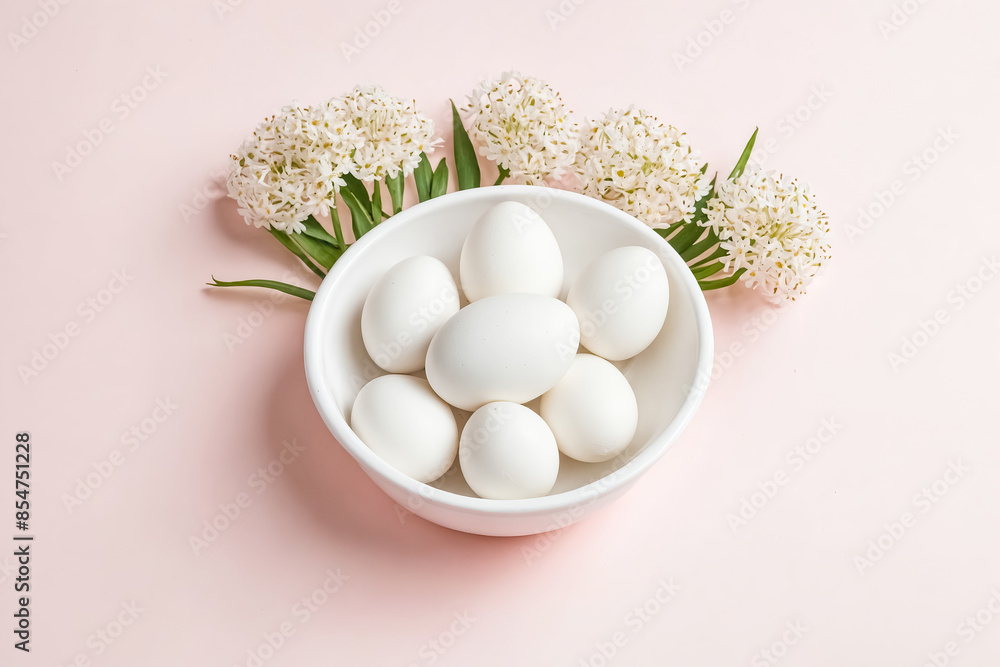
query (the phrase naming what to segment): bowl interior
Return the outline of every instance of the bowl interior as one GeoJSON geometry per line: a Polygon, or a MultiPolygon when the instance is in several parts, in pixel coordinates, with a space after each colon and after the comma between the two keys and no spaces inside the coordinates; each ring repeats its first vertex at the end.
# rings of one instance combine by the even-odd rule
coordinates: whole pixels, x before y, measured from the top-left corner
{"type": "MultiPolygon", "coordinates": [[[[559,478],[550,496],[582,487],[627,466],[644,469],[660,456],[692,414],[705,388],[695,379],[706,376],[711,354],[711,332],[704,298],[680,257],[655,232],[609,205],[572,193],[530,186],[498,186],[454,193],[410,208],[372,230],[339,260],[320,288],[310,311],[306,337],[307,373],[314,399],[331,431],[368,472],[393,477],[399,476],[362,444],[349,428],[351,407],[360,388],[370,380],[385,373],[368,356],[361,337],[360,318],[366,295],[380,276],[394,264],[410,256],[425,254],[439,258],[451,271],[457,283],[460,251],[470,228],[485,211],[501,201],[517,200],[537,210],[553,231],[564,257],[565,275],[562,298],[583,267],[604,252],[620,246],[639,245],[654,251],[664,264],[670,283],[670,303],[665,325],[651,346],[634,358],[616,364],[628,378],[639,404],[639,424],[633,441],[621,456],[605,463],[583,464],[562,456],[559,478]]],[[[456,465],[432,486],[461,496],[475,497],[463,479],[456,465]]],[[[469,414],[456,410],[460,427],[469,414]]]]}

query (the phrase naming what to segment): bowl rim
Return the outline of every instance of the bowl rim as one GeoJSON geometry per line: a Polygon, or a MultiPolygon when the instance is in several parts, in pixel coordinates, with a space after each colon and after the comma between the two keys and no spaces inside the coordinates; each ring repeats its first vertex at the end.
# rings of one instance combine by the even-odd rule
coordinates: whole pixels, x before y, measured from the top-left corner
{"type": "Polygon", "coordinates": [[[334,438],[362,467],[366,473],[374,472],[391,484],[430,503],[480,515],[527,515],[558,512],[628,487],[662,457],[693,417],[705,395],[710,377],[714,351],[713,329],[706,300],[693,275],[677,251],[651,228],[632,216],[602,201],[575,192],[545,187],[553,198],[569,200],[579,205],[591,208],[637,231],[659,247],[660,261],[669,261],[681,268],[681,283],[688,292],[694,307],[697,330],[698,356],[695,372],[696,382],[691,386],[673,419],[631,460],[607,474],[582,486],[542,497],[512,500],[498,500],[467,496],[437,488],[413,479],[393,467],[367,447],[353,431],[326,388],[323,376],[323,347],[322,332],[325,313],[341,280],[356,262],[362,261],[373,245],[402,225],[411,224],[412,220],[468,200],[512,197],[536,193],[541,186],[517,185],[499,185],[456,191],[409,207],[373,228],[348,248],[333,266],[321,283],[310,306],[305,325],[303,354],[307,386],[318,411],[334,438]]]}

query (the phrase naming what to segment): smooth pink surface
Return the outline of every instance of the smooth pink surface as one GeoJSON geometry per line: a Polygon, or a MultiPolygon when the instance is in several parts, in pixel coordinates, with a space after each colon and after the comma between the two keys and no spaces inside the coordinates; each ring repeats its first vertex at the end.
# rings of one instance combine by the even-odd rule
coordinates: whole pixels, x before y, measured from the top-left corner
{"type": "Polygon", "coordinates": [[[13,557],[1,556],[3,665],[253,665],[267,635],[292,630],[262,665],[853,665],[994,664],[1000,652],[1000,461],[995,424],[998,312],[996,187],[998,10],[994,3],[847,2],[587,3],[244,2],[71,2],[34,33],[23,25],[56,1],[16,0],[2,6],[5,148],[0,253],[4,284],[2,329],[0,515],[12,535],[14,432],[32,431],[33,651],[13,651],[13,557]],[[459,101],[480,79],[513,67],[547,78],[582,115],[636,102],[686,131],[714,167],[726,173],[756,123],[767,165],[810,180],[833,221],[836,260],[806,298],[779,312],[739,287],[710,297],[720,369],[698,416],[671,452],[619,503],[576,527],[542,537],[494,539],[451,532],[408,515],[379,491],[329,436],[307,395],[301,352],[306,304],[261,292],[207,290],[208,276],[309,279],[266,234],[246,228],[217,184],[226,157],[264,116],[291,101],[314,102],[370,81],[417,102],[446,129],[449,96],[459,101]],[[251,503],[198,555],[189,540],[242,492],[251,503]],[[63,498],[117,450],[122,464],[79,506],[68,512],[63,498]],[[39,375],[22,382],[17,369],[73,323],[80,329],[39,375]],[[57,179],[52,164],[101,126],[114,128],[74,171],[57,179]],[[347,63],[340,44],[388,7],[400,11],[347,63]],[[776,476],[784,481],[745,526],[727,520],[776,476]],[[800,470],[793,452],[832,421],[837,432],[800,470]],[[126,434],[152,416],[159,402],[177,406],[139,442],[126,434]],[[307,613],[300,600],[321,590],[332,570],[340,588],[307,613]],[[114,101],[145,79],[151,89],[134,109],[114,101]],[[880,198],[893,202],[861,230],[857,213],[880,198]],[[892,368],[905,337],[923,344],[912,360],[892,368]],[[256,471],[281,457],[288,441],[282,473],[267,483],[256,471]],[[98,312],[86,303],[109,285],[120,291],[98,312]],[[700,39],[702,54],[678,66],[675,56],[700,39]],[[143,610],[117,635],[123,603],[143,610]],[[248,318],[260,323],[241,344],[232,343],[248,318]],[[967,299],[955,287],[968,284],[982,289],[967,299]],[[111,645],[94,634],[111,624],[111,645]]]}

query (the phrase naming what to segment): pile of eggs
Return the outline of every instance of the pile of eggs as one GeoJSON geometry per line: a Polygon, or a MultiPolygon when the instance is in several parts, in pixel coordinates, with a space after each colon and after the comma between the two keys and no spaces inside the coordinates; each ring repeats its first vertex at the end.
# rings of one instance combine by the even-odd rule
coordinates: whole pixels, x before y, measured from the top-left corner
{"type": "Polygon", "coordinates": [[[474,225],[462,247],[459,269],[461,290],[469,304],[460,308],[459,288],[447,266],[433,256],[413,256],[394,265],[375,283],[364,303],[361,319],[362,339],[371,359],[387,373],[370,381],[360,391],[351,410],[351,428],[372,451],[403,473],[425,484],[436,480],[453,466],[456,456],[467,485],[483,499],[518,499],[544,496],[552,490],[559,472],[560,453],[582,462],[604,462],[621,454],[632,441],[638,424],[638,403],[627,379],[612,362],[632,358],[651,344],[662,328],[668,308],[669,286],[662,262],[647,248],[626,245],[605,253],[586,266],[569,287],[565,302],[559,299],[564,283],[563,259],[555,236],[540,215],[522,203],[507,201],[490,208],[474,225]],[[460,431],[458,418],[465,411],[472,413],[460,431]]]}

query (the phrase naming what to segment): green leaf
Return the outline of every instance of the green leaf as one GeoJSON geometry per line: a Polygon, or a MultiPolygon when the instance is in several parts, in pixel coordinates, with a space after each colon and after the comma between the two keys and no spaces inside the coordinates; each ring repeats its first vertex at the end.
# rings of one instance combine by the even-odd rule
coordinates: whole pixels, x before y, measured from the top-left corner
{"type": "Polygon", "coordinates": [[[709,281],[700,280],[698,284],[703,291],[707,291],[727,287],[735,283],[746,270],[745,267],[722,279],[709,281]]]}
{"type": "Polygon", "coordinates": [[[729,178],[731,180],[740,176],[743,172],[752,152],[759,128],[755,128],[755,129],[741,155],[729,178]]]}
{"type": "Polygon", "coordinates": [[[403,207],[404,183],[404,175],[401,170],[396,177],[386,179],[386,183],[392,203],[393,214],[400,213],[403,207]]]}
{"type": "Polygon", "coordinates": [[[331,217],[335,234],[335,239],[339,248],[346,249],[347,245],[344,238],[340,220],[336,205],[336,202],[330,209],[331,217]]]}
{"type": "Polygon", "coordinates": [[[675,236],[671,237],[668,241],[681,256],[690,246],[696,242],[706,229],[692,222],[689,222],[684,224],[681,230],[675,236]]]}
{"type": "Polygon", "coordinates": [[[693,263],[689,263],[689,266],[693,269],[702,267],[715,260],[726,255],[727,251],[720,246],[714,250],[711,254],[699,259],[693,263]]]}
{"type": "Polygon", "coordinates": [[[424,202],[431,198],[430,194],[433,174],[428,156],[423,152],[421,152],[421,159],[413,173],[416,186],[419,202],[424,202]]]}
{"type": "Polygon", "coordinates": [[[268,230],[274,238],[275,238],[291,252],[297,256],[305,265],[317,275],[322,278],[326,275],[324,271],[315,265],[300,245],[295,242],[290,235],[283,231],[270,228],[268,230]]]}
{"type": "Polygon", "coordinates": [[[680,222],[676,222],[671,224],[665,228],[654,228],[655,232],[665,239],[669,237],[683,225],[686,224],[682,221],[680,222]]]}
{"type": "MultiPolygon", "coordinates": [[[[370,203],[366,205],[359,201],[351,189],[342,189],[340,193],[348,207],[351,214],[352,229],[356,240],[361,238],[368,231],[375,226],[371,218],[370,203]]],[[[367,195],[364,200],[367,202],[367,195]]]]}
{"type": "Polygon", "coordinates": [[[481,186],[481,173],[475,149],[458,113],[457,107],[452,101],[453,121],[453,139],[455,158],[455,163],[459,190],[467,189],[481,186]]]}
{"type": "Polygon", "coordinates": [[[433,175],[430,193],[430,198],[435,198],[444,194],[447,192],[449,172],[446,159],[442,158],[435,169],[433,175]]]}
{"type": "MultiPolygon", "coordinates": [[[[365,184],[351,174],[346,174],[342,177],[345,182],[347,191],[352,194],[359,203],[370,209],[370,202],[368,192],[365,184]]],[[[341,195],[344,192],[342,188],[341,195]]]]}
{"type": "Polygon", "coordinates": [[[381,196],[381,184],[379,180],[375,180],[373,183],[373,188],[371,202],[371,217],[375,225],[379,224],[382,220],[383,216],[381,196]]]}
{"type": "Polygon", "coordinates": [[[699,281],[710,277],[714,275],[724,268],[724,262],[718,261],[704,267],[696,269],[692,269],[692,272],[699,281]]]}
{"type": "Polygon", "coordinates": [[[326,269],[330,269],[337,260],[343,254],[343,250],[328,243],[303,234],[299,234],[294,237],[295,242],[299,244],[305,252],[326,269]]]}
{"type": "Polygon", "coordinates": [[[721,241],[712,228],[708,228],[708,234],[706,238],[696,243],[691,246],[681,254],[685,262],[689,262],[699,257],[705,252],[721,241]]]}
{"type": "Polygon", "coordinates": [[[251,280],[233,281],[219,281],[212,276],[213,283],[205,283],[210,286],[221,287],[239,287],[243,286],[260,287],[272,289],[310,301],[314,298],[315,292],[300,287],[277,281],[255,279],[251,280]]]}
{"type": "Polygon", "coordinates": [[[499,169],[499,174],[497,179],[494,184],[494,186],[502,184],[505,179],[510,176],[509,170],[501,165],[498,165],[499,169]]]}
{"type": "Polygon", "coordinates": [[[338,239],[331,235],[313,215],[310,215],[304,223],[306,228],[302,234],[311,238],[331,244],[339,248],[344,246],[338,239]]]}

